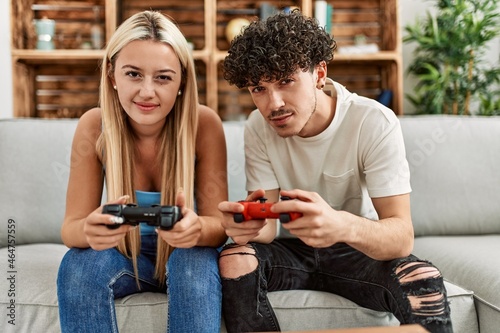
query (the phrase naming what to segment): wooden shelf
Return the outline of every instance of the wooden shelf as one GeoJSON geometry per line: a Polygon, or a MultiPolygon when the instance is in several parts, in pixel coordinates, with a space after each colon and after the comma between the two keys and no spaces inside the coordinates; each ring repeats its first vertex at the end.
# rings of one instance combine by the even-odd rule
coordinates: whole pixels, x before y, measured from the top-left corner
{"type": "MultiPolygon", "coordinates": [[[[23,5],[17,0],[11,0],[11,54],[13,66],[14,116],[43,117],[78,116],[98,100],[99,63],[104,55],[104,50],[79,49],[90,41],[90,27],[97,22],[101,26],[105,42],[120,23],[135,12],[148,9],[158,10],[174,19],[185,36],[194,45],[193,56],[195,60],[201,102],[216,110],[223,119],[243,118],[255,108],[248,91],[228,85],[222,77],[221,64],[226,55],[229,44],[225,37],[225,29],[229,21],[242,16],[251,20],[259,19],[260,7],[265,3],[280,9],[287,7],[299,7],[304,14],[314,16],[314,0],[238,0],[185,0],[181,2],[169,0],[23,0],[23,5]],[[36,36],[34,31],[33,20],[44,16],[56,20],[56,49],[49,51],[35,50],[36,36]],[[78,104],[75,91],[82,91],[82,101],[78,104]],[[56,78],[64,78],[57,85],[56,78]],[[99,10],[97,17],[94,10],[97,6],[99,10]],[[73,89],[78,84],[78,90],[73,89]]],[[[402,114],[402,68],[398,5],[398,0],[327,0],[334,8],[332,16],[332,33],[339,47],[353,45],[356,35],[363,34],[369,43],[376,43],[380,52],[368,54],[336,54],[329,68],[329,76],[354,92],[374,98],[383,90],[390,90],[394,93],[391,106],[395,113],[402,114]]]]}
{"type": "Polygon", "coordinates": [[[104,55],[104,50],[56,50],[52,51],[36,50],[21,50],[12,50],[12,57],[16,62],[19,61],[26,63],[35,63],[48,62],[61,61],[86,60],[101,60],[104,55]]]}
{"type": "Polygon", "coordinates": [[[380,51],[376,53],[358,54],[335,54],[334,61],[391,61],[400,61],[400,57],[398,53],[391,51],[380,51]]]}
{"type": "MultiPolygon", "coordinates": [[[[12,50],[11,55],[14,60],[29,63],[40,63],[41,61],[45,61],[52,62],[50,61],[94,60],[102,60],[105,53],[104,50],[54,50],[50,51],[40,50],[25,50],[15,49],[17,50],[12,50]]],[[[195,50],[193,53],[193,58],[203,60],[209,58],[209,52],[205,50],[195,50]]]]}

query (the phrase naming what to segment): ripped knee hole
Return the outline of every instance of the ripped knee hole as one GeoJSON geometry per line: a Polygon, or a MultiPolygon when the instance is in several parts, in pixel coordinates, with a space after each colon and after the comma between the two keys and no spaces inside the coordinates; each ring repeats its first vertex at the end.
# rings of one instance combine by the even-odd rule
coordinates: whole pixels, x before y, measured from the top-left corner
{"type": "Polygon", "coordinates": [[[441,274],[437,268],[425,262],[405,262],[396,268],[396,275],[401,283],[409,283],[422,280],[440,278],[441,274]]]}
{"type": "Polygon", "coordinates": [[[446,308],[444,295],[438,292],[428,294],[412,296],[408,296],[412,310],[413,314],[416,316],[431,317],[444,315],[446,311],[446,308]]]}
{"type": "Polygon", "coordinates": [[[229,246],[222,251],[219,258],[219,269],[222,278],[230,279],[234,279],[250,273],[256,270],[258,265],[258,262],[255,251],[251,246],[247,245],[242,246],[238,245],[233,246],[229,246]]]}

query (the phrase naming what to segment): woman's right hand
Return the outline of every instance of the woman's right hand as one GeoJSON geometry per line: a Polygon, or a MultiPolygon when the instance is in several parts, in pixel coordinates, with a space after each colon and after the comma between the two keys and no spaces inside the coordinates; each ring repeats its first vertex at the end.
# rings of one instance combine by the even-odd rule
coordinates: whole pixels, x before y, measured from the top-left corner
{"type": "MultiPolygon", "coordinates": [[[[109,214],[102,214],[102,205],[90,214],[88,216],[84,221],[84,226],[83,228],[85,236],[90,247],[95,250],[103,250],[116,247],[126,234],[137,227],[131,225],[125,224],[115,229],[108,228],[108,225],[114,225],[113,219],[117,217],[109,214]]],[[[125,204],[130,196],[126,195],[116,200],[108,202],[107,204],[125,204]]]]}

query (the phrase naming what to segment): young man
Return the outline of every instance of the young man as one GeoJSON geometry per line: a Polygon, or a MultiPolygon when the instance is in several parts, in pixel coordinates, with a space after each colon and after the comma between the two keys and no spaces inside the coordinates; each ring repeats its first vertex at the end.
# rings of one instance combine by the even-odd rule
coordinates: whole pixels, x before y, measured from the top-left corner
{"type": "Polygon", "coordinates": [[[270,202],[277,202],[272,209],[273,213],[300,212],[302,217],[281,225],[281,233],[277,235],[276,220],[252,220],[235,224],[232,214],[243,212],[244,205],[233,202],[222,202],[218,207],[224,214],[223,227],[236,244],[227,245],[221,254],[219,264],[223,287],[223,314],[229,332],[265,331],[279,331],[280,327],[267,297],[269,291],[297,289],[322,290],[340,295],[372,310],[392,312],[402,324],[419,323],[432,332],[452,332],[449,308],[442,276],[436,267],[411,255],[414,239],[410,209],[410,192],[409,171],[399,121],[393,112],[375,101],[353,94],[327,77],[327,64],[333,57],[336,43],[315,21],[296,11],[289,14],[278,14],[263,22],[253,22],[233,42],[224,63],[224,78],[239,88],[247,87],[258,109],[249,116],[245,132],[245,143],[248,202],[264,196],[270,202]],[[293,199],[278,202],[281,195],[293,199]]]}

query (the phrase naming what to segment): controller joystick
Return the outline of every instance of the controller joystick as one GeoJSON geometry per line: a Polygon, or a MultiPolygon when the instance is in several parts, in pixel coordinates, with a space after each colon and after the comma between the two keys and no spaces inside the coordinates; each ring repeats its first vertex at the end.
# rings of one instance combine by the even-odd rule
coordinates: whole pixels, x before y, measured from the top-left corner
{"type": "MultiPolygon", "coordinates": [[[[239,223],[250,220],[255,220],[271,218],[279,219],[281,223],[287,223],[296,219],[302,216],[302,214],[297,212],[283,213],[275,213],[271,212],[270,208],[275,203],[266,203],[267,199],[263,197],[258,198],[258,202],[238,201],[239,203],[243,204],[244,208],[243,213],[235,213],[233,218],[236,223],[239,223]]],[[[290,198],[283,196],[280,200],[290,200],[290,198]]]]}
{"type": "Polygon", "coordinates": [[[145,223],[152,226],[156,226],[163,230],[171,230],[175,224],[177,222],[182,219],[183,216],[181,212],[181,208],[177,206],[155,205],[148,207],[139,207],[134,204],[121,205],[119,204],[111,204],[107,205],[103,205],[102,214],[108,214],[123,218],[125,222],[112,225],[106,225],[111,229],[116,229],[122,224],[137,225],[140,223],[145,223]]]}

